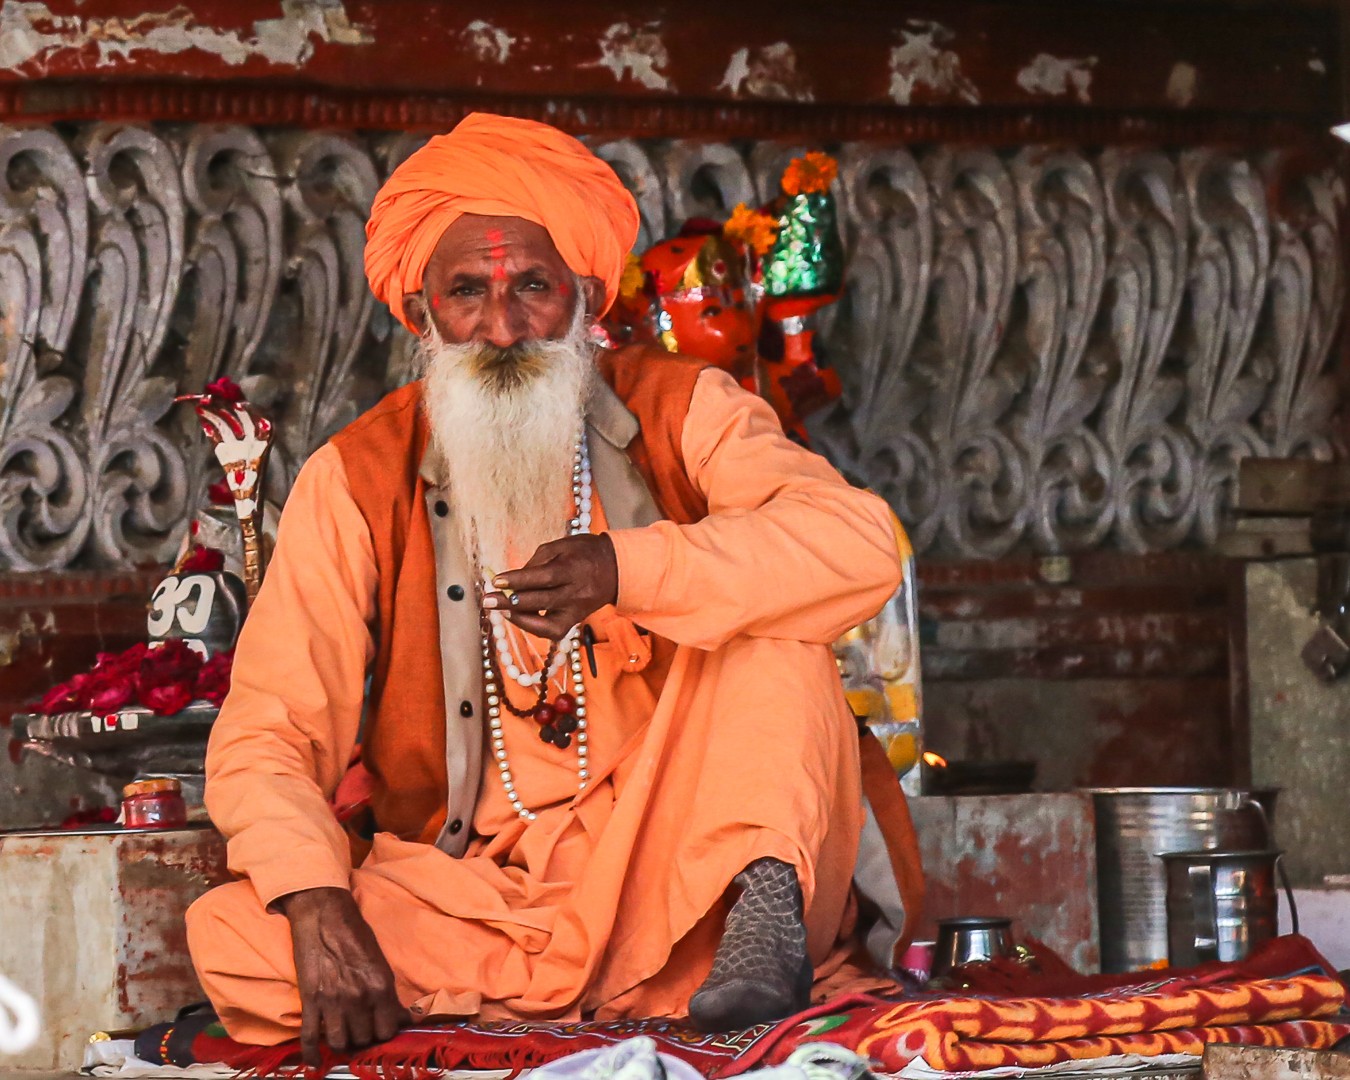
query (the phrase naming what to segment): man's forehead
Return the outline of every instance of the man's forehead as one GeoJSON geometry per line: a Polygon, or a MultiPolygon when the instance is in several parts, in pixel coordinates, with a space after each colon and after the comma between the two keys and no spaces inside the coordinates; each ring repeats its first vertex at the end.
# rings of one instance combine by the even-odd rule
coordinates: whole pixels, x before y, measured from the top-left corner
{"type": "Polygon", "coordinates": [[[486,249],[501,248],[525,249],[537,254],[549,254],[558,257],[555,245],[546,229],[536,223],[517,217],[477,215],[462,215],[446,228],[437,245],[437,252],[449,256],[472,253],[479,254],[486,249]]]}

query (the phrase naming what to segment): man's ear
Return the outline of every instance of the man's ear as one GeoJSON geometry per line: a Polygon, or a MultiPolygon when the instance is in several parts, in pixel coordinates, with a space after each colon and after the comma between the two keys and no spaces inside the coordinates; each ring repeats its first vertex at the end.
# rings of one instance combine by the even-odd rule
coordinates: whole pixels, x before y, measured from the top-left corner
{"type": "Polygon", "coordinates": [[[580,278],[580,285],[587,315],[594,319],[598,319],[605,302],[606,291],[604,283],[598,278],[593,276],[585,276],[580,278]]]}
{"type": "Polygon", "coordinates": [[[408,321],[412,323],[418,336],[426,334],[429,325],[427,308],[424,296],[419,292],[403,294],[403,309],[408,321]]]}

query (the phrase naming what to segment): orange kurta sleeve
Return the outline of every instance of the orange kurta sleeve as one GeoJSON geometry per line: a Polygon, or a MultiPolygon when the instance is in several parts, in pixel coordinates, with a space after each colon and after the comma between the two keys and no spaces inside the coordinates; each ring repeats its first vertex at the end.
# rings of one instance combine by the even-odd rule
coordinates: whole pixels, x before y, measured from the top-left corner
{"type": "Polygon", "coordinates": [[[206,804],[214,823],[227,837],[230,870],[249,876],[263,904],[300,889],[324,886],[348,887],[351,868],[348,840],[327,803],[347,767],[359,733],[366,669],[373,655],[371,625],[375,608],[376,569],[369,530],[349,491],[340,455],[330,444],[316,452],[302,468],[282,514],[276,547],[262,588],[247,618],[236,649],[231,688],[212,731],[206,762],[206,804]]]}
{"type": "Polygon", "coordinates": [[[823,457],[788,440],[770,406],[717,368],[709,368],[699,375],[682,433],[682,453],[688,477],[708,502],[709,516],[691,526],[662,521],[647,527],[612,531],[619,572],[618,611],[653,632],[684,645],[713,650],[740,634],[825,644],[874,615],[897,588],[902,572],[891,513],[883,499],[850,486],[823,457]]]}

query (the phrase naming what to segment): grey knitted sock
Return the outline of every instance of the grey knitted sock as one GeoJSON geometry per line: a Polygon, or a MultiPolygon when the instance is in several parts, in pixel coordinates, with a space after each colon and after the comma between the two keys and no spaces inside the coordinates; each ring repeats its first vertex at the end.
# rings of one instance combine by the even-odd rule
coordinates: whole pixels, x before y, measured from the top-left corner
{"type": "Polygon", "coordinates": [[[781,1019],[808,1005],[813,971],[806,950],[802,892],[793,866],[775,859],[763,858],[750,863],[734,880],[743,892],[731,909],[709,976],[689,1001],[690,1017],[698,1028],[707,1031],[734,1030],[781,1019]]]}

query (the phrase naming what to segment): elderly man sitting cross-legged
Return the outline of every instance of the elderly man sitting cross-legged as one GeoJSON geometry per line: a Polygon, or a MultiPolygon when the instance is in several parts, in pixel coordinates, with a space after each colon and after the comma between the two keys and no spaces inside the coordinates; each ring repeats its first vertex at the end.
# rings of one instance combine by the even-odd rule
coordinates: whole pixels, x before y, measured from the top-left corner
{"type": "Polygon", "coordinates": [[[609,352],[591,346],[587,327],[611,302],[638,223],[635,205],[608,167],[572,138],[541,124],[477,115],[407,159],[377,196],[368,231],[367,270],[373,290],[421,338],[424,378],[394,393],[312,455],[286,505],[270,573],[238,643],[233,687],[212,733],[206,800],[241,880],[208,893],[188,914],[192,959],[229,1033],[243,1042],[276,1043],[299,1035],[312,1062],[322,1039],[338,1050],[390,1037],[405,1015],[536,1018],[686,1016],[709,1030],[779,1018],[807,1003],[814,971],[836,964],[852,926],[854,866],[882,867],[881,908],[898,927],[919,886],[908,819],[893,774],[862,791],[858,731],[844,701],[829,642],[879,608],[899,582],[893,521],[881,500],[849,487],[823,459],[787,441],[770,409],[720,371],[639,348],[609,352]],[[370,843],[343,831],[330,804],[357,745],[370,783],[370,843]],[[881,852],[860,861],[860,836],[881,852]]]}

